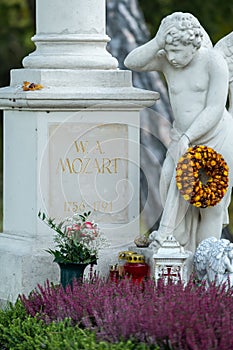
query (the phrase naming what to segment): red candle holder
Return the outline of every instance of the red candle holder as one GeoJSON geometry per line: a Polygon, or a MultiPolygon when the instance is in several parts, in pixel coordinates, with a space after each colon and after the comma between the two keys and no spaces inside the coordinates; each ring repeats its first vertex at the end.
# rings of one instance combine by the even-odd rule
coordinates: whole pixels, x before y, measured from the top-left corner
{"type": "Polygon", "coordinates": [[[149,265],[143,260],[145,259],[143,255],[139,254],[133,254],[127,258],[127,261],[124,266],[125,275],[127,278],[131,278],[133,283],[141,283],[141,282],[149,277],[149,265]]]}

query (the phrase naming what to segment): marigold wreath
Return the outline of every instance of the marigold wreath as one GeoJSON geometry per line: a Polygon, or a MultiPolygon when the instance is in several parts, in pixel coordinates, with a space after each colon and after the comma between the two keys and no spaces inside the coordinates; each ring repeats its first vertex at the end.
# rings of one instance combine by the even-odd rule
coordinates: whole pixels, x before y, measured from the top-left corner
{"type": "Polygon", "coordinates": [[[211,148],[203,145],[200,145],[189,148],[187,152],[179,159],[176,169],[176,183],[179,190],[184,199],[188,201],[194,206],[204,208],[216,205],[222,199],[226,192],[228,187],[228,166],[221,154],[218,153],[211,148]]]}

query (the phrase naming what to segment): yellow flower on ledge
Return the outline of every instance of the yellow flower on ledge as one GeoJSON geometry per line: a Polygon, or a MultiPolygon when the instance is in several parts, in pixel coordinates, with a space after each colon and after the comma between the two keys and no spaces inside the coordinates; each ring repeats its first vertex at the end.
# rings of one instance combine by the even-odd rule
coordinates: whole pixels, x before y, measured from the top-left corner
{"type": "Polygon", "coordinates": [[[22,89],[25,91],[30,91],[41,90],[43,87],[43,85],[39,84],[31,83],[27,81],[24,81],[23,84],[22,89]]]}

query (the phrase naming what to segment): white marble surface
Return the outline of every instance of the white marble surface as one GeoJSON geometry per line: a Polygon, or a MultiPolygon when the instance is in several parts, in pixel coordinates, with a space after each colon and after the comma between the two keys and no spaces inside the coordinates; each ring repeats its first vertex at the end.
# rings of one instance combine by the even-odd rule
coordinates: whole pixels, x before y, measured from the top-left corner
{"type": "MultiPolygon", "coordinates": [[[[24,59],[23,63],[25,68],[11,71],[11,86],[0,89],[0,106],[4,111],[4,230],[0,237],[0,280],[5,282],[0,284],[0,299],[15,301],[19,293],[29,293],[38,283],[42,283],[47,279],[58,283],[59,273],[57,266],[45,250],[52,246],[52,232],[36,217],[39,211],[52,211],[53,215],[61,216],[65,201],[70,202],[75,210],[81,197],[94,209],[92,193],[95,193],[95,202],[101,202],[99,216],[105,215],[100,225],[112,246],[101,255],[99,269],[104,275],[109,269],[109,264],[115,259],[114,254],[130,244],[139,232],[139,175],[140,171],[139,152],[139,126],[141,109],[152,104],[159,97],[157,93],[138,89],[132,87],[130,72],[117,70],[117,61],[105,49],[108,38],[105,33],[105,0],[85,0],[68,2],[53,0],[49,1],[39,0],[37,4],[37,31],[35,36],[36,50],[24,59]],[[69,150],[81,134],[85,136],[91,125],[95,126],[97,131],[88,135],[88,139],[81,141],[96,142],[96,158],[122,158],[123,164],[105,163],[105,178],[97,178],[101,173],[96,174],[86,182],[73,171],[65,177],[55,178],[57,174],[54,167],[58,157],[70,157],[69,150]],[[37,91],[23,91],[22,86],[24,81],[42,84],[43,88],[37,91]],[[68,131],[70,127],[77,130],[77,139],[68,131]],[[54,140],[52,135],[58,127],[61,131],[54,140]],[[68,175],[72,178],[71,183],[66,186],[68,175]],[[112,222],[110,213],[115,209],[112,222]]],[[[95,169],[99,172],[97,163],[95,169]]]]}
{"type": "Polygon", "coordinates": [[[106,35],[105,14],[105,0],[78,0],[70,0],[66,3],[62,0],[41,0],[37,2],[37,18],[36,23],[37,31],[36,35],[32,38],[36,46],[36,50],[28,56],[24,58],[23,62],[24,68],[54,68],[75,69],[79,68],[83,69],[87,68],[94,69],[116,69],[118,65],[118,61],[109,54],[106,49],[106,45],[110,38],[106,35]]]}

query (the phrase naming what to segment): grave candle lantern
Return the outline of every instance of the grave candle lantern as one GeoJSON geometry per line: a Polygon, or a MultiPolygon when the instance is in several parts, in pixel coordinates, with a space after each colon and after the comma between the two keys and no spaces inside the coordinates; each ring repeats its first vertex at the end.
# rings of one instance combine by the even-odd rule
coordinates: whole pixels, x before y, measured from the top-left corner
{"type": "Polygon", "coordinates": [[[133,253],[135,254],[129,255],[127,257],[127,261],[124,266],[125,275],[129,278],[131,278],[134,283],[140,283],[144,280],[149,277],[149,266],[146,262],[145,264],[145,259],[143,255],[141,254],[133,253]]]}
{"type": "Polygon", "coordinates": [[[158,250],[153,256],[154,262],[154,276],[156,283],[161,278],[165,284],[172,282],[176,283],[180,281],[186,282],[188,280],[186,268],[185,263],[190,255],[190,252],[184,251],[183,247],[176,241],[175,237],[171,235],[164,241],[162,245],[158,250]]]}

